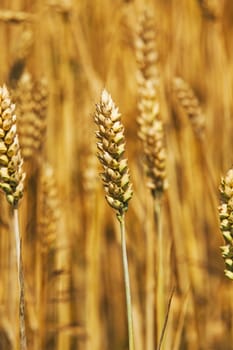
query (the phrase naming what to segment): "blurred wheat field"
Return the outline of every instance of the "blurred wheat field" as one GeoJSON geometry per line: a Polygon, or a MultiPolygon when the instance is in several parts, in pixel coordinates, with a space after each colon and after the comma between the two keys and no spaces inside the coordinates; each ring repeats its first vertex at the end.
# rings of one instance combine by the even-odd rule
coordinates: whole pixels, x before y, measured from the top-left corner
{"type": "MultiPolygon", "coordinates": [[[[233,4],[231,0],[168,0],[164,1],[122,0],[34,0],[1,0],[0,9],[0,85],[7,85],[16,104],[17,121],[26,175],[25,191],[19,206],[19,214],[24,268],[26,328],[29,350],[46,350],[119,350],[128,349],[127,325],[119,230],[114,212],[107,205],[99,174],[101,170],[97,160],[94,114],[102,89],[107,88],[122,114],[122,122],[125,128],[126,150],[133,188],[133,195],[126,218],[127,245],[132,293],[135,350],[157,350],[166,313],[168,317],[161,350],[233,350],[233,283],[224,276],[224,263],[220,251],[223,241],[219,228],[218,210],[219,200],[218,190],[221,178],[232,165],[233,133],[233,62],[232,58],[233,4]],[[168,186],[162,198],[161,209],[162,243],[158,238],[152,199],[144,169],[142,146],[138,137],[138,109],[137,64],[135,45],[140,16],[146,7],[153,16],[161,93],[160,115],[163,120],[166,143],[166,170],[168,186]],[[195,121],[190,119],[186,108],[192,98],[204,122],[201,135],[195,131],[195,121]],[[148,346],[148,296],[154,297],[153,316],[154,348],[148,346]],[[187,97],[185,88],[174,84],[185,82],[194,94],[187,97]],[[148,280],[147,270],[151,258],[153,254],[152,280],[148,280]],[[163,280],[162,301],[158,297],[159,278],[163,280]],[[159,262],[164,274],[158,278],[159,262]]],[[[9,218],[9,207],[1,192],[0,207],[0,350],[18,349],[18,323],[17,278],[14,241],[9,218]]]]}

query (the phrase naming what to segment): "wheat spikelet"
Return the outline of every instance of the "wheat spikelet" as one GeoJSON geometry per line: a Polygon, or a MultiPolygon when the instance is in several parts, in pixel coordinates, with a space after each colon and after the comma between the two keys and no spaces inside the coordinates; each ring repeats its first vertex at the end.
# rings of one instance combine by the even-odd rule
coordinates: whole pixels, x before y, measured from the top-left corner
{"type": "Polygon", "coordinates": [[[96,105],[96,111],[94,119],[99,129],[99,130],[96,134],[98,139],[97,146],[99,151],[98,153],[98,157],[103,167],[102,179],[106,194],[106,199],[110,206],[117,210],[118,214],[120,215],[128,209],[128,202],[132,196],[132,186],[130,182],[129,171],[126,159],[122,158],[125,148],[124,128],[121,122],[121,116],[111,97],[105,89],[101,95],[100,103],[96,105]]]}
{"type": "Polygon", "coordinates": [[[14,93],[14,97],[17,104],[18,118],[18,128],[21,147],[23,156],[26,161],[34,157],[41,149],[43,142],[45,134],[46,128],[46,119],[48,100],[48,95],[47,84],[45,80],[41,79],[40,81],[34,82],[30,74],[26,72],[22,76],[20,80],[17,85],[17,88],[14,93]]]}
{"type": "Polygon", "coordinates": [[[47,251],[48,249],[52,249],[55,245],[58,225],[58,221],[60,213],[59,208],[59,204],[57,188],[53,169],[47,162],[42,166],[40,176],[39,195],[38,218],[38,228],[39,236],[43,250],[47,251]]]}
{"type": "Polygon", "coordinates": [[[19,143],[16,125],[15,105],[11,101],[8,90],[7,90],[6,86],[0,87],[0,185],[1,189],[5,192],[7,200],[14,208],[17,207],[19,199],[21,198],[23,194],[25,173],[23,171],[23,160],[21,156],[19,143]]]}
{"type": "Polygon", "coordinates": [[[198,100],[190,86],[180,77],[173,78],[173,84],[172,84],[175,106],[177,108],[181,108],[190,120],[191,124],[196,135],[202,139],[205,127],[205,119],[198,100]]]}
{"type": "Polygon", "coordinates": [[[155,83],[158,83],[159,78],[158,61],[158,54],[156,46],[156,36],[153,16],[149,12],[149,10],[145,10],[142,14],[139,20],[139,27],[137,33],[135,44],[136,52],[136,59],[139,70],[138,68],[137,80],[139,85],[146,79],[147,80],[149,79],[155,83]]]}
{"type": "Polygon", "coordinates": [[[233,280],[233,169],[231,168],[227,173],[225,177],[221,181],[220,190],[221,200],[221,204],[219,208],[220,227],[226,244],[221,247],[222,253],[223,259],[224,257],[226,267],[225,271],[225,275],[229,278],[233,280]]]}

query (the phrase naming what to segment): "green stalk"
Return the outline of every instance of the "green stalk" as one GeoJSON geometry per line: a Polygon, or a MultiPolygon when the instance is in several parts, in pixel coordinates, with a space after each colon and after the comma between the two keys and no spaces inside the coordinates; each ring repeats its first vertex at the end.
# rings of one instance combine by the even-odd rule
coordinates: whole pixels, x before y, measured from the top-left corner
{"type": "Polygon", "coordinates": [[[13,220],[12,218],[13,226],[13,230],[15,238],[16,249],[17,269],[18,280],[19,290],[19,322],[20,342],[20,350],[27,350],[27,344],[25,326],[25,308],[24,287],[23,265],[22,263],[21,244],[19,228],[18,209],[14,207],[13,212],[13,220]]]}
{"type": "Polygon", "coordinates": [[[127,255],[126,242],[125,227],[125,223],[124,214],[119,215],[118,214],[117,217],[120,223],[121,237],[122,258],[123,267],[124,279],[126,297],[127,317],[128,328],[129,346],[129,350],[134,350],[134,339],[133,326],[132,309],[131,294],[130,285],[129,272],[127,255]]]}

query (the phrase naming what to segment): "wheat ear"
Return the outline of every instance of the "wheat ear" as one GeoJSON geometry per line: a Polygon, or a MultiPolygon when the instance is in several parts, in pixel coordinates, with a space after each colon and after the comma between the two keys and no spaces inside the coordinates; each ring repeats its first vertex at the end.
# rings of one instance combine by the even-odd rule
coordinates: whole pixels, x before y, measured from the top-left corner
{"type": "Polygon", "coordinates": [[[221,246],[222,256],[224,260],[226,268],[224,272],[229,279],[233,280],[233,167],[227,173],[225,177],[222,178],[220,188],[221,204],[219,207],[220,229],[221,229],[223,237],[225,241],[225,245],[221,246]]]}
{"type": "Polygon", "coordinates": [[[99,104],[96,105],[95,122],[99,129],[96,134],[97,136],[98,157],[103,167],[103,172],[101,175],[106,195],[106,199],[110,206],[116,210],[116,214],[120,224],[121,235],[122,257],[126,298],[127,314],[129,341],[129,350],[134,350],[134,336],[133,331],[132,308],[129,273],[126,247],[125,224],[125,213],[128,208],[128,202],[132,196],[132,186],[130,181],[129,172],[127,161],[123,156],[125,149],[124,129],[121,120],[121,116],[111,97],[106,90],[103,90],[99,104]]]}
{"type": "Polygon", "coordinates": [[[6,195],[6,198],[11,207],[13,230],[15,238],[18,276],[19,290],[19,311],[20,333],[20,349],[23,350],[27,349],[26,340],[25,326],[24,303],[24,284],[20,234],[19,230],[18,209],[18,203],[23,194],[25,173],[24,173],[22,168],[23,162],[20,151],[16,125],[16,116],[14,113],[15,107],[12,103],[6,86],[0,87],[0,166],[0,187],[6,195]]]}
{"type": "Polygon", "coordinates": [[[205,131],[205,119],[199,101],[194,92],[188,83],[184,81],[181,77],[177,77],[173,79],[172,85],[174,100],[173,100],[175,108],[179,109],[180,107],[183,111],[185,115],[186,114],[190,121],[195,134],[198,138],[202,139],[205,131]]]}
{"type": "Polygon", "coordinates": [[[135,46],[136,59],[138,68],[137,77],[137,81],[139,85],[145,80],[153,81],[153,83],[157,83],[159,79],[158,57],[158,53],[156,45],[156,36],[154,18],[149,9],[146,9],[141,15],[139,19],[139,24],[137,29],[137,33],[136,37],[135,46]]]}
{"type": "Polygon", "coordinates": [[[205,115],[202,110],[200,102],[190,85],[180,77],[173,78],[172,84],[173,98],[172,102],[176,112],[182,118],[189,119],[191,126],[197,141],[198,141],[198,147],[200,147],[200,153],[203,158],[208,173],[208,177],[209,181],[207,183],[210,188],[210,192],[213,206],[216,208],[216,199],[214,194],[216,187],[216,182],[214,176],[214,171],[212,163],[210,158],[208,155],[208,147],[207,142],[208,142],[205,131],[205,115]]]}
{"type": "Polygon", "coordinates": [[[14,99],[16,103],[18,123],[18,130],[22,155],[25,161],[29,161],[35,159],[37,159],[42,148],[46,129],[46,118],[48,102],[48,92],[46,79],[42,79],[36,82],[32,77],[30,73],[25,72],[20,79],[14,92],[14,99]]]}

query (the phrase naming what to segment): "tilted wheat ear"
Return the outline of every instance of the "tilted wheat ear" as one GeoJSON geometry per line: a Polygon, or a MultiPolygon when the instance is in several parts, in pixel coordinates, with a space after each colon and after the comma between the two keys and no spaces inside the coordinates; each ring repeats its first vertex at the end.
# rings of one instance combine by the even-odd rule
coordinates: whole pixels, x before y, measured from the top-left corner
{"type": "Polygon", "coordinates": [[[226,268],[224,272],[227,277],[233,280],[233,167],[227,173],[225,177],[222,178],[220,187],[221,203],[219,207],[220,228],[222,232],[225,241],[225,245],[221,247],[222,255],[224,259],[226,268]]]}
{"type": "Polygon", "coordinates": [[[200,103],[194,92],[187,82],[185,82],[181,77],[177,77],[173,79],[172,86],[175,108],[181,109],[189,119],[191,123],[193,130],[195,134],[198,138],[203,138],[205,130],[205,120],[204,115],[201,108],[200,103]]]}

